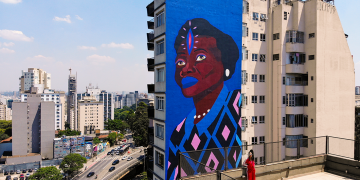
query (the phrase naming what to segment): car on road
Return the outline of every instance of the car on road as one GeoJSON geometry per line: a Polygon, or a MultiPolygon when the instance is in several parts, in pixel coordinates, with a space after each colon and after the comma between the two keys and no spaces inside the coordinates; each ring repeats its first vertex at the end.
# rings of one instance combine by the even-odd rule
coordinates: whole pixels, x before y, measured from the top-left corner
{"type": "Polygon", "coordinates": [[[17,169],[16,174],[20,174],[21,172],[22,171],[18,170],[17,169]]]}
{"type": "Polygon", "coordinates": [[[130,161],[134,158],[132,157],[130,157],[126,160],[129,161],[130,161]]]}
{"type": "Polygon", "coordinates": [[[28,172],[32,172],[32,169],[29,169],[28,172]]]}
{"type": "Polygon", "coordinates": [[[22,173],[26,173],[27,171],[28,170],[24,169],[23,168],[22,173]]]}
{"type": "Polygon", "coordinates": [[[107,155],[111,155],[111,152],[108,152],[107,155]]]}
{"type": "Polygon", "coordinates": [[[121,142],[126,142],[126,139],[125,139],[121,142]]]}
{"type": "Polygon", "coordinates": [[[14,177],[13,180],[18,180],[18,177],[14,177]]]}
{"type": "Polygon", "coordinates": [[[115,165],[119,163],[119,160],[115,160],[112,164],[113,165],[115,165]]]}
{"type": "Polygon", "coordinates": [[[10,174],[14,174],[14,171],[12,170],[10,170],[10,174]]]}
{"type": "Polygon", "coordinates": [[[116,155],[120,155],[119,150],[118,152],[117,150],[116,155]]]}
{"type": "Polygon", "coordinates": [[[113,165],[109,170],[109,172],[111,172],[116,169],[115,168],[113,165]]]}
{"type": "Polygon", "coordinates": [[[92,177],[95,173],[94,172],[90,172],[87,176],[88,177],[92,177]]]}
{"type": "Polygon", "coordinates": [[[9,174],[7,177],[6,175],[6,180],[11,180],[11,176],[9,174]]]}
{"type": "Polygon", "coordinates": [[[127,158],[127,156],[123,156],[122,160],[128,159],[127,158]]]}
{"type": "Polygon", "coordinates": [[[30,173],[28,173],[27,172],[26,177],[30,177],[30,173]]]}
{"type": "Polygon", "coordinates": [[[6,171],[5,170],[4,175],[8,175],[9,173],[10,172],[6,171]]]}
{"type": "Polygon", "coordinates": [[[39,169],[37,168],[35,168],[34,171],[35,172],[39,169]]]}

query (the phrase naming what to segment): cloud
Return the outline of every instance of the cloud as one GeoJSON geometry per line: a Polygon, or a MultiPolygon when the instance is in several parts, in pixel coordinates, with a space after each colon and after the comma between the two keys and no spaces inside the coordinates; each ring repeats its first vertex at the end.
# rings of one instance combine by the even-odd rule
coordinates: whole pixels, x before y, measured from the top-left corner
{"type": "Polygon", "coordinates": [[[55,16],[53,20],[56,21],[64,21],[68,23],[71,23],[70,17],[71,19],[70,15],[66,15],[65,18],[62,18],[55,16]]]}
{"type": "Polygon", "coordinates": [[[132,44],[128,43],[123,43],[117,44],[113,42],[109,44],[103,44],[100,46],[104,47],[115,48],[130,49],[134,49],[134,46],[132,44]]]}
{"type": "Polygon", "coordinates": [[[33,41],[34,38],[32,37],[30,38],[24,35],[22,31],[10,30],[0,30],[0,37],[5,39],[19,41],[26,41],[30,42],[33,41]]]}
{"type": "Polygon", "coordinates": [[[46,57],[42,55],[37,55],[33,57],[30,57],[26,58],[26,61],[29,62],[34,63],[38,62],[43,63],[50,63],[54,62],[54,59],[51,57],[46,57]]]}
{"type": "Polygon", "coordinates": [[[22,0],[0,0],[0,2],[11,4],[16,4],[22,2],[22,0]]]}
{"type": "Polygon", "coordinates": [[[77,14],[76,17],[78,20],[82,20],[84,19],[79,16],[77,14]]]}
{"type": "Polygon", "coordinates": [[[96,47],[84,46],[78,46],[78,49],[85,50],[97,50],[97,48],[96,47]]]}
{"type": "Polygon", "coordinates": [[[4,44],[3,42],[4,46],[10,47],[11,46],[16,45],[12,42],[8,43],[4,42],[4,44]]]}
{"type": "Polygon", "coordinates": [[[2,48],[1,50],[0,48],[0,53],[15,53],[15,51],[7,48],[2,48]]]}
{"type": "Polygon", "coordinates": [[[114,63],[115,61],[115,59],[109,56],[102,56],[95,54],[93,55],[89,56],[88,55],[87,60],[90,62],[94,65],[98,65],[106,63],[114,63]]]}

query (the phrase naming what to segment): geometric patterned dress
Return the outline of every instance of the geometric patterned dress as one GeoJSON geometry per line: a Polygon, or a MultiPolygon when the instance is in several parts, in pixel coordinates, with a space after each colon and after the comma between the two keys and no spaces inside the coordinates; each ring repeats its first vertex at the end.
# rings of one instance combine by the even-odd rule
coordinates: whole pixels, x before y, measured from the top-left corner
{"type": "MultiPolygon", "coordinates": [[[[200,122],[195,125],[193,122],[196,114],[196,109],[193,109],[189,114],[173,131],[170,138],[169,147],[169,151],[167,174],[167,178],[172,180],[179,177],[178,168],[179,161],[178,153],[183,152],[194,151],[183,154],[209,167],[219,170],[225,170],[225,166],[229,169],[241,167],[241,158],[242,152],[240,147],[236,147],[242,145],[241,138],[241,94],[240,90],[231,91],[229,92],[225,84],[214,104],[210,110],[200,122]],[[229,149],[225,152],[224,147],[234,147],[229,149]],[[228,159],[225,163],[225,154],[227,153],[228,159]],[[213,150],[200,151],[204,149],[211,149],[213,150]],[[212,149],[214,148],[221,148],[219,149],[212,149]]],[[[181,161],[181,176],[189,176],[211,171],[212,170],[198,163],[194,163],[191,159],[185,158],[181,161]]]]}

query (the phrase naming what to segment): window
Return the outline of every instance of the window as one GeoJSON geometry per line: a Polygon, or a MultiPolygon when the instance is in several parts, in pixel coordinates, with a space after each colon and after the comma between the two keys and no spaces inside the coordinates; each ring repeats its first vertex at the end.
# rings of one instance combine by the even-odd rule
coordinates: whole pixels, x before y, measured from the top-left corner
{"type": "Polygon", "coordinates": [[[265,116],[259,116],[259,123],[261,124],[265,123],[265,116]]]}
{"type": "Polygon", "coordinates": [[[255,165],[259,164],[257,162],[257,157],[254,158],[255,165]]]}
{"type": "Polygon", "coordinates": [[[244,150],[248,150],[248,146],[247,148],[248,144],[248,142],[244,140],[241,142],[243,142],[243,146],[244,150]]]}
{"type": "Polygon", "coordinates": [[[156,16],[157,24],[156,23],[157,26],[155,27],[158,27],[164,24],[165,22],[165,15],[163,10],[161,13],[160,13],[156,16]]]}
{"type": "Polygon", "coordinates": [[[315,56],[313,55],[309,55],[309,59],[308,57],[309,60],[314,60],[315,58],[315,56]]]}
{"type": "Polygon", "coordinates": [[[309,38],[314,38],[315,37],[315,33],[310,33],[309,36],[309,38]]]}
{"type": "Polygon", "coordinates": [[[283,85],[287,84],[286,83],[286,80],[284,76],[283,78],[283,85]]]}
{"type": "Polygon", "coordinates": [[[257,74],[252,74],[252,82],[257,82],[257,74]]]}
{"type": "Polygon", "coordinates": [[[284,20],[287,20],[287,12],[284,12],[284,20]]]}
{"type": "Polygon", "coordinates": [[[156,165],[163,169],[164,167],[164,155],[161,153],[157,151],[155,151],[155,155],[156,161],[155,160],[156,165]]]}
{"type": "Polygon", "coordinates": [[[261,103],[265,103],[265,96],[259,96],[260,102],[261,103]]]}
{"type": "Polygon", "coordinates": [[[279,33],[275,33],[274,35],[273,33],[273,40],[281,39],[280,38],[279,39],[280,35],[279,33]]]}
{"type": "Polygon", "coordinates": [[[304,32],[294,31],[296,30],[289,30],[291,31],[287,31],[286,34],[286,42],[297,43],[304,43],[304,32]]]}
{"type": "Polygon", "coordinates": [[[265,159],[262,155],[262,157],[260,157],[260,162],[258,163],[262,164],[265,164],[265,159]]]}
{"type": "Polygon", "coordinates": [[[259,139],[259,143],[261,144],[265,143],[265,136],[260,136],[259,139]]]}
{"type": "Polygon", "coordinates": [[[155,128],[156,133],[156,137],[162,139],[164,139],[164,126],[159,124],[156,124],[156,130],[155,128]]]}
{"type": "Polygon", "coordinates": [[[286,104],[286,96],[283,96],[283,104],[286,104]]]}
{"type": "Polygon", "coordinates": [[[261,14],[260,17],[260,21],[265,22],[266,22],[266,14],[261,14]]]}
{"type": "Polygon", "coordinates": [[[164,82],[165,81],[165,77],[164,68],[160,68],[158,69],[157,70],[157,82],[164,82]]]}
{"type": "Polygon", "coordinates": [[[260,80],[258,81],[261,82],[265,82],[265,75],[259,75],[260,80]]]}
{"type": "Polygon", "coordinates": [[[257,96],[252,96],[252,103],[257,103],[257,96]]]}
{"type": "Polygon", "coordinates": [[[241,75],[242,79],[242,84],[245,85],[248,79],[248,73],[247,75],[246,70],[242,70],[242,77],[241,75]]]}
{"type": "Polygon", "coordinates": [[[308,106],[308,95],[300,94],[286,94],[286,106],[308,106]]]}
{"type": "Polygon", "coordinates": [[[296,141],[300,140],[300,145],[300,147],[307,147],[307,143],[304,144],[304,140],[301,140],[302,139],[305,137],[302,135],[287,135],[285,136],[286,144],[286,148],[297,148],[297,144],[298,142],[296,141]]]}
{"type": "Polygon", "coordinates": [[[258,54],[252,54],[252,61],[257,61],[258,59],[258,54]]]}
{"type": "Polygon", "coordinates": [[[248,58],[248,49],[247,51],[245,47],[242,47],[242,53],[243,57],[242,55],[242,60],[247,60],[248,58]]]}
{"type": "Polygon", "coordinates": [[[258,41],[258,33],[252,33],[252,40],[258,41]]]}
{"type": "Polygon", "coordinates": [[[253,12],[253,19],[254,21],[258,21],[259,19],[259,13],[253,12]]]}
{"type": "Polygon", "coordinates": [[[286,125],[286,118],[284,117],[282,117],[282,125],[286,125]]]}
{"type": "Polygon", "coordinates": [[[315,120],[311,119],[311,123],[315,122],[313,121],[315,120]]]}
{"type": "Polygon", "coordinates": [[[157,42],[157,55],[163,54],[165,50],[164,47],[165,49],[164,44],[164,40],[161,40],[157,42]]]}
{"type": "Polygon", "coordinates": [[[311,75],[311,81],[315,80],[314,79],[313,75],[312,77],[311,75]]]}
{"type": "Polygon", "coordinates": [[[156,98],[157,100],[156,109],[159,110],[164,110],[164,97],[161,97],[157,96],[156,98]]]}
{"type": "Polygon", "coordinates": [[[273,60],[279,60],[279,54],[274,54],[273,56],[273,60]]]}
{"type": "Polygon", "coordinates": [[[245,0],[243,0],[243,14],[247,14],[249,11],[249,3],[245,0]]]}
{"type": "Polygon", "coordinates": [[[257,116],[252,116],[252,124],[257,124],[257,116]]]}
{"type": "Polygon", "coordinates": [[[313,98],[311,98],[311,102],[313,102],[313,98]]]}
{"type": "Polygon", "coordinates": [[[265,62],[266,56],[265,54],[260,54],[260,62],[265,62]]]}
{"type": "Polygon", "coordinates": [[[264,34],[260,34],[260,41],[266,41],[266,35],[264,34]]]}
{"type": "Polygon", "coordinates": [[[244,37],[248,37],[248,30],[247,23],[243,23],[242,28],[242,36],[244,37]]]}
{"type": "Polygon", "coordinates": [[[290,62],[288,63],[293,64],[304,64],[305,62],[305,56],[306,56],[305,54],[297,53],[290,53],[290,59],[289,57],[290,62]]]}
{"type": "Polygon", "coordinates": [[[257,137],[252,137],[252,145],[257,144],[257,137]]]}
{"type": "Polygon", "coordinates": [[[248,127],[248,123],[246,117],[242,117],[241,119],[242,123],[242,127],[248,127]]]}

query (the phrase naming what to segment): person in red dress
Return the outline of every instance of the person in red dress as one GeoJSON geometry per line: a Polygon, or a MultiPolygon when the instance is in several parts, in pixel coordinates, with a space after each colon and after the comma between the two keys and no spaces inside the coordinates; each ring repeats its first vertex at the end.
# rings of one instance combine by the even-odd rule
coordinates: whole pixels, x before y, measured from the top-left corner
{"type": "Polygon", "coordinates": [[[247,166],[247,179],[250,180],[255,180],[255,169],[254,154],[253,150],[250,150],[248,159],[244,162],[244,166],[247,166]]]}

